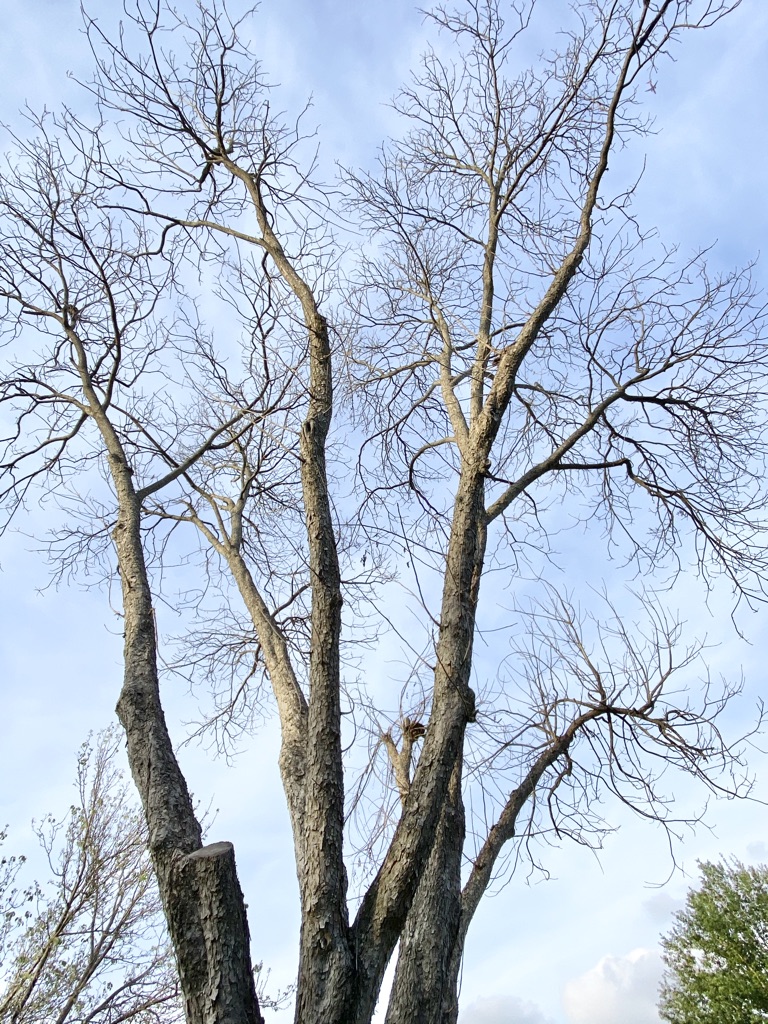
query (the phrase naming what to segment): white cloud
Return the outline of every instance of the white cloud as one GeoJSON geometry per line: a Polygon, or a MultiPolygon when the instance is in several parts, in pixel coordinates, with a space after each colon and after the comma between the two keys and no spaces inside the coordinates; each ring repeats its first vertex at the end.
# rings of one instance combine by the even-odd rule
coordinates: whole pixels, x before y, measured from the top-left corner
{"type": "Polygon", "coordinates": [[[459,1024],[552,1024],[551,1019],[546,1017],[535,1004],[510,996],[482,997],[474,1001],[465,1009],[460,1012],[459,1024]]]}
{"type": "Polygon", "coordinates": [[[637,949],[622,957],[608,956],[602,958],[596,966],[567,984],[564,993],[564,1003],[569,1024],[659,1024],[660,1019],[656,1010],[658,986],[663,968],[661,958],[657,950],[637,949]]]}

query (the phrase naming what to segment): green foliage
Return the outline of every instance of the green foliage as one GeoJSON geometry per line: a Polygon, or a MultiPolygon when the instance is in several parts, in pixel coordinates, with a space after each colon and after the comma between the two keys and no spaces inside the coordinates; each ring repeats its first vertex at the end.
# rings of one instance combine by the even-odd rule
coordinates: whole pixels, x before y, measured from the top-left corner
{"type": "Polygon", "coordinates": [[[731,864],[700,863],[702,878],[701,886],[688,894],[686,908],[678,913],[670,934],[662,940],[666,972],[660,995],[659,1015],[671,1024],[757,1024],[768,1020],[768,866],[748,867],[734,860],[731,864]]]}

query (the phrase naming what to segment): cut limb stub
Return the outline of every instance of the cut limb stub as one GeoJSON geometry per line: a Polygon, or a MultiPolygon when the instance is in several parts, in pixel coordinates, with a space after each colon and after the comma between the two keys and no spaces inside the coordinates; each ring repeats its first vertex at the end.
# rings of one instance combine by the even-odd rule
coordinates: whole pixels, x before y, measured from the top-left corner
{"type": "Polygon", "coordinates": [[[419,738],[425,737],[426,732],[426,726],[422,723],[418,721],[412,721],[406,717],[403,722],[403,736],[412,742],[419,738]]]}
{"type": "Polygon", "coordinates": [[[426,733],[426,728],[423,723],[405,717],[402,722],[401,730],[402,736],[401,747],[399,751],[390,732],[383,734],[382,740],[386,748],[395,777],[402,805],[404,806],[410,791],[410,777],[413,745],[416,739],[423,738],[426,733]]]}
{"type": "Polygon", "coordinates": [[[168,916],[175,918],[175,930],[181,944],[187,943],[186,954],[178,959],[187,1019],[208,1022],[231,1020],[234,1009],[247,1007],[250,1011],[241,1024],[264,1024],[256,996],[251,963],[240,952],[250,947],[247,919],[241,890],[237,880],[233,845],[227,841],[206,846],[178,859],[173,873],[167,909],[168,916]]]}
{"type": "Polygon", "coordinates": [[[230,855],[234,856],[233,851],[233,844],[227,841],[223,841],[210,844],[192,852],[183,859],[188,862],[202,860],[212,858],[217,858],[226,857],[230,855]]]}

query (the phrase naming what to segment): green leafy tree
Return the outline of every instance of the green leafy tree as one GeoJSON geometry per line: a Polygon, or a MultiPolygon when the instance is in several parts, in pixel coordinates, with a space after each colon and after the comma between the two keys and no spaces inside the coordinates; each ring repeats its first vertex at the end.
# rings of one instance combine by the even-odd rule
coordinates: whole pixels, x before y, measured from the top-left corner
{"type": "Polygon", "coordinates": [[[667,971],[661,989],[660,1016],[673,1024],[754,1024],[768,1020],[768,866],[750,867],[734,861],[730,864],[701,863],[702,885],[688,894],[686,908],[678,913],[670,934],[662,940],[667,971]]]}

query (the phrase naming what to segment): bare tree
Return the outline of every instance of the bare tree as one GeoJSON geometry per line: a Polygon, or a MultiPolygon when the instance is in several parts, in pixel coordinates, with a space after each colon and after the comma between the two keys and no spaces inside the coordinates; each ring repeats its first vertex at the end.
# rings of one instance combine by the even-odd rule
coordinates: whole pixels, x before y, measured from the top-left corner
{"type": "Polygon", "coordinates": [[[145,1023],[183,1021],[178,979],[162,913],[162,908],[146,846],[146,826],[140,809],[132,800],[115,762],[119,739],[112,731],[81,747],[77,775],[77,800],[65,821],[47,817],[34,827],[48,862],[52,878],[46,887],[33,884],[20,892],[15,886],[24,858],[4,857],[0,893],[3,927],[0,1000],[0,1019],[11,1024],[89,1024],[115,1024],[128,1020],[145,1023]]]}
{"type": "Polygon", "coordinates": [[[546,571],[546,543],[559,502],[578,523],[601,523],[613,548],[642,568],[682,569],[681,545],[692,542],[702,573],[722,572],[744,598],[763,595],[765,316],[746,272],[714,277],[703,259],[652,248],[629,214],[632,182],[608,191],[611,152],[644,132],[638,93],[683,30],[714,25],[735,4],[684,0],[588,0],[574,5],[566,47],[512,78],[534,4],[502,4],[473,0],[429,16],[455,46],[455,64],[431,51],[397,105],[410,131],[383,150],[378,173],[345,175],[346,204],[374,236],[369,251],[335,257],[333,192],[319,187],[303,127],[275,117],[258,63],[221,5],[200,5],[196,22],[149,0],[130,7],[115,34],[86,18],[97,67],[91,89],[104,121],[94,130],[72,116],[38,119],[35,142],[20,141],[0,193],[0,289],[13,342],[37,330],[44,348],[33,357],[10,357],[1,396],[11,426],[2,460],[7,508],[18,513],[31,486],[47,486],[80,511],[83,528],[65,533],[63,565],[117,551],[125,630],[125,678],[118,705],[178,965],[187,1018],[192,1023],[262,1020],[252,976],[248,928],[230,843],[206,845],[169,738],[160,701],[153,591],[161,594],[164,553],[188,524],[201,539],[202,590],[220,583],[225,602],[240,596],[251,636],[239,645],[207,639],[187,656],[251,661],[221,713],[234,719],[264,678],[271,688],[283,733],[280,766],[292,827],[302,915],[295,1020],[368,1024],[395,946],[401,944],[388,1021],[456,1021],[459,966],[471,918],[508,848],[518,854],[548,830],[589,842],[603,827],[591,814],[594,794],[607,791],[657,821],[669,814],[653,765],[679,767],[715,790],[738,791],[741,750],[720,734],[717,716],[738,687],[703,683],[687,697],[668,684],[675,671],[689,671],[701,651],[681,648],[678,626],[662,613],[631,629],[614,608],[600,621],[549,582],[543,605],[514,610],[530,638],[476,699],[473,649],[484,620],[480,584],[491,563],[520,578],[546,571]],[[373,862],[351,919],[344,851],[356,819],[345,807],[343,639],[388,624],[376,587],[397,570],[398,549],[412,566],[424,618],[398,715],[371,714],[374,755],[352,800],[398,807],[360,837],[373,862]],[[214,290],[242,331],[239,363],[228,336],[208,333],[196,313],[184,267],[195,266],[205,284],[216,260],[214,290]],[[465,793],[482,786],[496,815],[466,847],[465,793]],[[350,509],[347,463],[356,439],[358,506],[350,509]]]}

